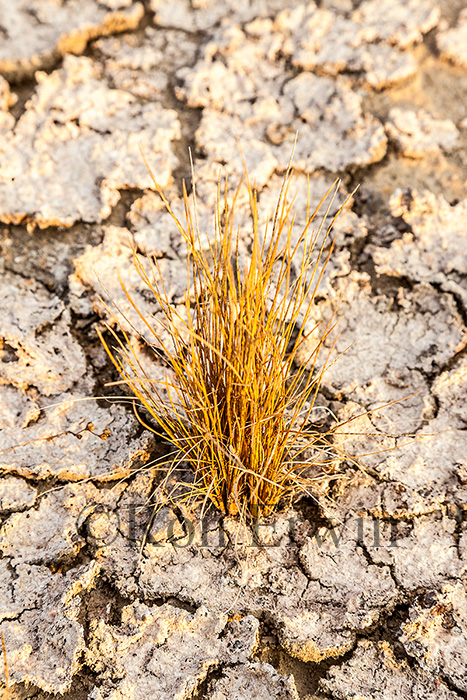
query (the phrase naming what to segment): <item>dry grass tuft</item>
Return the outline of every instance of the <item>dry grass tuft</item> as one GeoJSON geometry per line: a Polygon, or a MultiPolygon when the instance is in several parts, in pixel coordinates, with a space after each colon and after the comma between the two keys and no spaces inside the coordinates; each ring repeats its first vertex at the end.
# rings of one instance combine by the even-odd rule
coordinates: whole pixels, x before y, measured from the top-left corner
{"type": "Polygon", "coordinates": [[[178,221],[160,188],[154,184],[188,248],[187,291],[183,312],[172,307],[155,261],[150,276],[134,254],[136,269],[162,310],[164,319],[158,327],[143,316],[122,282],[126,296],[154,338],[154,347],[162,348],[175,379],[157,382],[144,370],[123,328],[120,334],[107,325],[116,343],[112,348],[101,335],[101,339],[118,372],[149,415],[156,428],[151,428],[174,446],[181,459],[190,464],[194,472],[193,494],[228,514],[263,516],[272,512],[286,495],[293,493],[304,483],[302,454],[309,447],[317,448],[314,464],[328,464],[337,458],[322,447],[329,436],[312,423],[311,416],[329,354],[317,363],[324,342],[332,329],[331,325],[305,333],[322,276],[333,249],[330,228],[324,225],[338,186],[336,182],[313,212],[308,202],[305,228],[296,233],[289,193],[292,174],[288,168],[274,214],[262,236],[258,228],[259,219],[256,193],[246,176],[251,213],[252,231],[251,254],[244,263],[239,252],[239,232],[235,230],[234,217],[239,188],[229,204],[227,179],[222,190],[219,180],[213,244],[203,237],[197,226],[195,190],[193,212],[184,186],[185,222],[178,221]],[[297,367],[297,351],[314,339],[307,362],[297,367]],[[327,199],[328,204],[320,225],[315,227],[318,212],[327,199]],[[161,339],[169,333],[170,345],[161,339]]]}

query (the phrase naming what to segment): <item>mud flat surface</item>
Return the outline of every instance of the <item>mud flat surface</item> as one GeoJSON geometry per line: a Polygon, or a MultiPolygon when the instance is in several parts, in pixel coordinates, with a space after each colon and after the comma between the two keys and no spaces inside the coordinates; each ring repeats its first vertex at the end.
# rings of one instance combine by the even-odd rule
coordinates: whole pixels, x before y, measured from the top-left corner
{"type": "MultiPolygon", "coordinates": [[[[461,0],[323,0],[317,3],[270,0],[143,0],[0,0],[0,514],[0,619],[6,645],[12,697],[78,700],[172,698],[179,700],[418,698],[451,700],[467,697],[467,198],[467,14],[461,0]],[[161,475],[154,464],[168,449],[139,425],[128,403],[97,398],[125,391],[105,384],[116,379],[97,337],[96,323],[113,320],[105,301],[111,297],[125,314],[127,333],[145,332],[121,290],[118,273],[148,317],[160,314],[132,267],[132,242],[143,265],[155,254],[174,305],[182,303],[186,285],[186,249],[153,189],[139,149],[143,151],[175,211],[181,211],[182,178],[190,178],[190,147],[197,179],[199,226],[211,232],[219,167],[238,183],[243,167],[236,139],[241,142],[264,222],[272,212],[297,132],[295,181],[297,221],[305,219],[307,175],[315,204],[337,176],[341,179],[340,201],[361,184],[336,224],[336,247],[317,299],[315,321],[327,320],[339,304],[340,332],[334,352],[343,354],[325,375],[319,404],[342,420],[404,397],[404,401],[361,418],[339,437],[350,454],[361,455],[362,468],[350,462],[337,477],[318,480],[309,496],[288,506],[254,532],[232,519],[208,511],[202,521],[183,505],[152,509],[161,475]]],[[[248,205],[240,195],[237,216],[242,254],[249,255],[248,205]]],[[[164,375],[163,362],[139,351],[155,377],[164,375]]],[[[177,473],[165,489],[177,488],[177,473]]]]}

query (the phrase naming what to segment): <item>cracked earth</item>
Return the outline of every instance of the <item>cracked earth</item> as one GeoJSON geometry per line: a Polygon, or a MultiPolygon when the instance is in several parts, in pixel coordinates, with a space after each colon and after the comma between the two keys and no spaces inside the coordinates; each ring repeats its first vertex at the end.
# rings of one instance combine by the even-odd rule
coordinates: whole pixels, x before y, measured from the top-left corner
{"type": "MultiPolygon", "coordinates": [[[[110,700],[258,700],[467,699],[467,198],[467,13],[462,0],[321,0],[315,3],[280,0],[0,0],[0,543],[0,618],[9,670],[10,698],[110,700]],[[190,178],[189,148],[194,161],[200,227],[211,235],[219,168],[236,184],[243,172],[238,138],[258,194],[262,224],[273,210],[296,135],[294,191],[298,225],[306,217],[307,193],[316,205],[337,176],[342,182],[335,208],[354,192],[335,225],[336,245],[315,304],[313,323],[329,320],[338,306],[339,332],[333,353],[340,358],[326,371],[318,404],[341,421],[391,403],[348,424],[337,437],[350,455],[368,455],[314,484],[310,493],[252,529],[214,511],[194,512],[182,503],[153,508],[162,475],[157,466],[169,449],[138,423],[119,386],[95,331],[100,322],[115,323],[107,305],[111,298],[125,316],[123,324],[152,377],[165,375],[162,358],[146,356],[134,333],[148,333],[121,290],[119,274],[148,319],[161,313],[144,288],[132,264],[132,244],[143,266],[155,255],[173,305],[182,304],[186,287],[186,249],[152,186],[140,148],[176,212],[182,212],[182,180],[190,178]]],[[[248,202],[240,192],[237,214],[242,256],[249,252],[248,202]]],[[[176,491],[185,475],[182,464],[163,488],[176,491]]]]}

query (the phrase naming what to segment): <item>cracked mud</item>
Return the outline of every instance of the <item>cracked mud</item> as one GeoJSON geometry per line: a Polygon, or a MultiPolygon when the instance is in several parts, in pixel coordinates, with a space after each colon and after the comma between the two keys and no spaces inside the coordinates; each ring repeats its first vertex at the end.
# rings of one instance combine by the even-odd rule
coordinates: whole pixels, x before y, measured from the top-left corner
{"type": "MultiPolygon", "coordinates": [[[[168,698],[179,700],[355,700],[363,698],[451,700],[467,697],[467,230],[467,11],[459,0],[325,0],[303,3],[292,0],[172,0],[85,0],[0,0],[0,496],[0,627],[5,639],[11,698],[81,700],[168,698]],[[119,275],[146,317],[157,323],[162,313],[133,269],[132,246],[144,268],[155,255],[173,306],[181,313],[186,287],[186,248],[156,193],[141,155],[142,150],[177,215],[183,216],[182,178],[190,178],[190,148],[195,174],[199,226],[210,237],[220,168],[236,187],[244,171],[238,140],[258,194],[262,229],[274,207],[296,135],[294,189],[297,226],[305,221],[308,189],[314,206],[338,176],[343,183],[328,217],[351,195],[335,226],[335,250],[323,278],[310,323],[327,322],[338,307],[339,333],[317,403],[322,413],[344,422],[334,439],[348,454],[364,456],[314,483],[310,493],[252,529],[231,518],[166,503],[154,514],[168,448],[139,424],[98,339],[95,325],[115,327],[115,313],[123,314],[123,326],[143,367],[160,380],[166,375],[162,353],[147,354],[136,335],[149,333],[122,290],[119,275]]],[[[241,257],[250,255],[249,201],[240,189],[236,213],[241,257]]],[[[179,480],[187,477],[182,464],[164,487],[165,495],[180,492],[179,480]]]]}

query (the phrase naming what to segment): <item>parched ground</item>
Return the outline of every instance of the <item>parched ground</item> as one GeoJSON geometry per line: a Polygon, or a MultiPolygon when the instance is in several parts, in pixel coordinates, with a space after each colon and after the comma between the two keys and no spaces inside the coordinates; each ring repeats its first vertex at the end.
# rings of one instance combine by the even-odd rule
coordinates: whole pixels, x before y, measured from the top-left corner
{"type": "MultiPolygon", "coordinates": [[[[160,699],[250,700],[467,699],[467,185],[467,11],[462,0],[325,0],[302,3],[291,0],[0,0],[0,552],[0,628],[4,634],[12,697],[43,700],[160,699]],[[311,494],[253,531],[210,511],[201,522],[183,505],[152,509],[166,448],[140,427],[127,403],[97,398],[125,390],[105,384],[116,379],[95,332],[99,320],[113,322],[105,302],[112,298],[124,314],[127,333],[146,332],[120,289],[119,273],[148,318],[160,313],[133,269],[131,247],[135,245],[143,265],[155,254],[174,306],[183,302],[187,251],[153,189],[140,148],[176,211],[181,211],[181,179],[190,177],[189,147],[194,158],[200,227],[211,233],[219,167],[236,183],[243,172],[239,140],[258,194],[262,222],[271,214],[297,133],[294,158],[297,223],[305,219],[307,175],[315,204],[338,175],[342,180],[339,203],[360,184],[336,224],[336,247],[317,298],[315,320],[327,320],[338,306],[340,334],[334,351],[342,356],[326,372],[319,404],[342,420],[390,402],[405,400],[354,421],[340,437],[350,455],[373,454],[345,467],[339,477],[318,480],[311,494]]],[[[243,255],[249,255],[248,203],[241,195],[237,206],[243,255]]],[[[165,369],[138,350],[155,377],[165,369]]],[[[165,491],[178,488],[176,473],[165,491]]]]}

